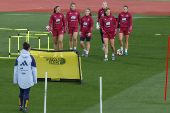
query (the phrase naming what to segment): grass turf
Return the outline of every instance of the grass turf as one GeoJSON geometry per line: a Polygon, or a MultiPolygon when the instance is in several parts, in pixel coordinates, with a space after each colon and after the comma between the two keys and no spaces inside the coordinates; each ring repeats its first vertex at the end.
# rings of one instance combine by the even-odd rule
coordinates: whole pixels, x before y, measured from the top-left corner
{"type": "MultiPolygon", "coordinates": [[[[91,42],[91,47],[88,58],[82,57],[82,67],[84,84],[80,87],[79,83],[69,82],[48,82],[47,101],[47,113],[51,112],[66,113],[81,113],[79,112],[92,113],[99,112],[99,77],[103,76],[103,112],[106,113],[130,113],[143,112],[144,108],[146,113],[160,113],[160,109],[167,113],[170,109],[167,107],[170,102],[169,100],[170,96],[166,96],[168,101],[164,102],[164,87],[165,77],[167,46],[168,36],[164,34],[169,34],[169,27],[170,25],[168,16],[140,15],[133,15],[133,29],[129,39],[129,45],[128,56],[116,56],[116,61],[111,61],[111,50],[109,45],[109,62],[103,62],[104,52],[101,50],[102,46],[99,30],[95,30],[95,24],[94,22],[93,34],[91,42]],[[155,36],[155,34],[162,34],[161,36],[155,36]]],[[[1,68],[0,69],[0,98],[1,96],[0,107],[1,113],[7,113],[11,112],[16,113],[20,112],[18,105],[18,98],[19,90],[18,85],[13,85],[13,71],[15,60],[8,60],[0,59],[1,68]]],[[[45,26],[48,25],[49,18],[51,13],[19,13],[15,12],[11,13],[7,12],[5,13],[1,12],[0,15],[1,21],[0,26],[3,28],[27,28],[33,31],[45,31],[45,26]],[[24,14],[26,15],[19,15],[24,14]]],[[[28,108],[29,112],[34,113],[43,112],[44,92],[44,82],[37,82],[39,83],[31,88],[30,97],[28,108]]],[[[0,30],[0,56],[8,56],[8,39],[9,35],[17,35],[18,31],[4,31],[0,30]]],[[[17,52],[17,39],[12,38],[12,43],[11,52],[17,52]]],[[[30,43],[33,49],[38,47],[38,39],[30,39],[30,43]]],[[[68,33],[64,37],[64,49],[69,49],[68,33]]],[[[41,47],[47,47],[47,37],[41,37],[41,47]]],[[[119,47],[119,41],[117,35],[115,42],[116,51],[119,47]]],[[[78,41],[77,50],[82,54],[82,50],[78,41]]],[[[50,35],[50,48],[53,48],[53,41],[50,35]]],[[[94,21],[96,22],[97,14],[93,14],[94,21]]],[[[20,40],[21,42],[25,41],[25,38],[20,40]]],[[[19,46],[22,47],[22,42],[19,46]]],[[[168,95],[170,92],[168,88],[168,95]]],[[[78,40],[79,42],[79,35],[78,40]]]]}

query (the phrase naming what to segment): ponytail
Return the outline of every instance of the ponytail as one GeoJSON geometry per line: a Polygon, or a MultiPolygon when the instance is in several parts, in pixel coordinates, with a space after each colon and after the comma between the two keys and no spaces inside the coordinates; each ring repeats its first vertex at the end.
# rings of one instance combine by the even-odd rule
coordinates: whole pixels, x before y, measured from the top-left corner
{"type": "Polygon", "coordinates": [[[56,13],[56,9],[60,6],[56,6],[54,9],[53,13],[56,13]]]}

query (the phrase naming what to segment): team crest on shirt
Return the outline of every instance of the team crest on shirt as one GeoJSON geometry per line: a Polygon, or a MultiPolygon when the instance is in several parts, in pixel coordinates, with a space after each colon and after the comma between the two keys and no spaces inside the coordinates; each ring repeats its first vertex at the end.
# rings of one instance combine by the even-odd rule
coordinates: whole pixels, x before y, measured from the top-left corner
{"type": "Polygon", "coordinates": [[[106,20],[106,19],[105,18],[105,20],[106,20]]]}
{"type": "Polygon", "coordinates": [[[70,12],[70,14],[71,14],[71,13],[70,12]]]}
{"type": "Polygon", "coordinates": [[[128,15],[125,16],[128,17],[128,15]]]}
{"type": "Polygon", "coordinates": [[[121,16],[123,16],[122,14],[121,16]]]}
{"type": "Polygon", "coordinates": [[[62,17],[60,14],[60,19],[62,17]]]}
{"type": "Polygon", "coordinates": [[[55,15],[54,17],[56,17],[55,15]]]}
{"type": "Polygon", "coordinates": [[[112,18],[109,19],[112,20],[112,18]]]}
{"type": "Polygon", "coordinates": [[[89,18],[88,21],[90,20],[89,18]]]}
{"type": "Polygon", "coordinates": [[[77,15],[77,11],[75,14],[77,15]]]}
{"type": "Polygon", "coordinates": [[[104,15],[105,14],[100,15],[103,17],[104,15]]]}

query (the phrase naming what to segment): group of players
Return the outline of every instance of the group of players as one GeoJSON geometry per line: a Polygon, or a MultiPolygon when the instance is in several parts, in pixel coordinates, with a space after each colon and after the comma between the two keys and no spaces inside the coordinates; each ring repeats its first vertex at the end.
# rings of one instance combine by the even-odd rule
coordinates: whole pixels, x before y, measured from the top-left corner
{"type": "MultiPolygon", "coordinates": [[[[80,37],[80,43],[83,50],[83,52],[82,56],[84,56],[88,57],[88,55],[90,48],[90,41],[92,37],[92,32],[94,21],[92,17],[90,8],[85,9],[85,14],[82,18],[79,13],[76,9],[76,4],[72,2],[70,6],[70,10],[68,11],[66,15],[66,20],[61,12],[60,14],[60,8],[59,6],[55,6],[53,14],[51,15],[47,31],[51,32],[51,29],[52,31],[54,44],[54,49],[58,51],[58,39],[59,41],[59,49],[63,51],[63,37],[64,33],[68,32],[69,36],[69,40],[70,50],[75,49],[73,50],[76,50],[77,45],[78,27],[78,22],[80,27],[79,33],[80,37]],[[84,41],[86,38],[86,45],[87,47],[85,49],[84,41]],[[52,24],[52,30],[51,28],[51,23],[52,24]],[[73,47],[73,41],[74,43],[74,48],[73,47]],[[68,22],[68,27],[67,25],[68,22]]],[[[126,4],[123,8],[123,12],[119,13],[117,20],[116,22],[116,18],[111,14],[111,10],[107,7],[107,2],[103,2],[102,4],[102,8],[98,10],[98,16],[96,26],[97,29],[100,29],[101,37],[103,44],[103,48],[102,48],[105,52],[105,56],[104,61],[108,61],[108,40],[110,40],[110,42],[112,53],[112,60],[115,60],[115,49],[114,44],[115,36],[117,36],[117,27],[119,24],[119,42],[122,54],[123,54],[123,43],[122,38],[123,40],[123,35],[125,35],[125,55],[129,55],[127,54],[128,44],[128,39],[130,34],[132,30],[132,16],[128,11],[128,7],[126,4]],[[100,25],[99,27],[99,23],[100,21],[100,25]]]]}

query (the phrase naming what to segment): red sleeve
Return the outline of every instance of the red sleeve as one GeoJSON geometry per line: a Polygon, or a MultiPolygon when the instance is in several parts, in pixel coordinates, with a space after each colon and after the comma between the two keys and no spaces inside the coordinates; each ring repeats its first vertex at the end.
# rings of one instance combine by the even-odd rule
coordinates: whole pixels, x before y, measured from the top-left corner
{"type": "Polygon", "coordinates": [[[104,24],[103,19],[102,17],[100,20],[100,30],[101,28],[103,33],[104,28],[104,24]]]}
{"type": "Polygon", "coordinates": [[[81,19],[80,30],[80,32],[82,32],[82,28],[83,24],[82,17],[81,19]]]}
{"type": "Polygon", "coordinates": [[[91,20],[90,27],[91,25],[90,32],[91,34],[92,32],[94,21],[92,17],[91,16],[91,20]]]}
{"type": "Polygon", "coordinates": [[[132,15],[130,13],[130,25],[131,27],[133,23],[132,19],[132,15]]]}
{"type": "Polygon", "coordinates": [[[50,28],[53,20],[53,15],[51,15],[49,22],[49,23],[50,28]]]}
{"type": "Polygon", "coordinates": [[[66,24],[65,20],[64,15],[62,15],[63,27],[65,31],[66,25],[64,24],[66,24]]]}
{"type": "Polygon", "coordinates": [[[116,30],[117,28],[117,24],[116,19],[113,15],[114,22],[114,26],[116,30]]]}
{"type": "Polygon", "coordinates": [[[79,25],[81,25],[81,18],[80,13],[78,13],[78,17],[79,25]]]}
{"type": "Polygon", "coordinates": [[[67,23],[69,15],[67,14],[69,14],[68,11],[66,15],[65,26],[67,26],[67,23]]]}
{"type": "Polygon", "coordinates": [[[98,12],[97,22],[99,22],[100,18],[100,9],[98,12]]]}
{"type": "Polygon", "coordinates": [[[120,13],[118,16],[117,23],[117,27],[118,27],[120,20],[120,13]]]}

